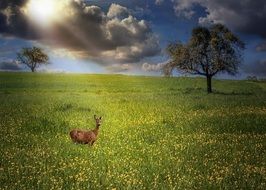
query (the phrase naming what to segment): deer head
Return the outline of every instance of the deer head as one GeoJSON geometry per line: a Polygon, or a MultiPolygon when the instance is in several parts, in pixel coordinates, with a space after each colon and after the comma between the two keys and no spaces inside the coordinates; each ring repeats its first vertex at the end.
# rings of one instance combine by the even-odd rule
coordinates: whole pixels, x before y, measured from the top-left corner
{"type": "Polygon", "coordinates": [[[94,115],[94,118],[96,123],[96,127],[100,127],[101,123],[101,121],[102,117],[96,117],[96,115],[94,115]]]}

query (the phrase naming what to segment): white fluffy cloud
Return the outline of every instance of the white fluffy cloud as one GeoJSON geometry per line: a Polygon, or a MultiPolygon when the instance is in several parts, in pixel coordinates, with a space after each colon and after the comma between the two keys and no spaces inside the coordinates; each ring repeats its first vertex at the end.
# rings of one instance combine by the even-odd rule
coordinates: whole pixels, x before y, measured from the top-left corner
{"type": "Polygon", "coordinates": [[[142,64],[142,70],[148,72],[160,72],[165,64],[166,63],[162,63],[152,64],[146,62],[142,64]]]}
{"type": "Polygon", "coordinates": [[[121,18],[127,17],[129,16],[129,12],[127,8],[122,6],[118,4],[113,3],[113,5],[112,3],[107,14],[108,17],[110,18],[119,17],[123,17],[121,18]]]}

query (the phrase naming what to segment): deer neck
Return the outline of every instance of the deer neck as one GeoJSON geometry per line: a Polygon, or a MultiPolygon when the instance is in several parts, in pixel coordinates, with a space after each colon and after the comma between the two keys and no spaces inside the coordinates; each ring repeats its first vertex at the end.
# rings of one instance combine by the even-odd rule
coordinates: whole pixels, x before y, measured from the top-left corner
{"type": "Polygon", "coordinates": [[[100,125],[96,124],[96,126],[94,130],[93,131],[96,136],[98,135],[100,125]]]}

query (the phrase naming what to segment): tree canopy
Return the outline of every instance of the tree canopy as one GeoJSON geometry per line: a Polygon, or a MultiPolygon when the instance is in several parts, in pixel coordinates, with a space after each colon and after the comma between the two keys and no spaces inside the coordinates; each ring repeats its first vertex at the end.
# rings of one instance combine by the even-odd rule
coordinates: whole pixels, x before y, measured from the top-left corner
{"type": "Polygon", "coordinates": [[[32,72],[35,72],[36,68],[41,64],[48,64],[49,57],[48,56],[46,53],[44,53],[42,49],[37,47],[33,47],[31,48],[22,48],[21,52],[17,54],[18,61],[22,64],[24,64],[31,69],[32,72]]]}
{"type": "Polygon", "coordinates": [[[165,75],[171,75],[174,69],[186,73],[194,75],[201,75],[207,77],[207,89],[208,93],[212,92],[211,81],[213,76],[220,72],[225,72],[232,75],[236,74],[238,70],[239,65],[241,62],[242,55],[241,53],[245,46],[243,42],[225,26],[221,24],[216,24],[209,27],[197,27],[192,30],[192,35],[190,39],[186,44],[179,42],[174,43],[170,43],[167,48],[167,51],[171,58],[170,62],[169,62],[164,66],[163,71],[165,75]]]}

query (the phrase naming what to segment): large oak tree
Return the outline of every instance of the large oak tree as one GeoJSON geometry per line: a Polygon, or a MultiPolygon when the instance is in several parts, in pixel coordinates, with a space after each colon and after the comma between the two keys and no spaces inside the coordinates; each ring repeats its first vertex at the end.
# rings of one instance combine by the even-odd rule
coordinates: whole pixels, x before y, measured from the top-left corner
{"type": "Polygon", "coordinates": [[[43,64],[47,64],[49,59],[48,55],[45,53],[44,53],[42,49],[37,47],[34,47],[30,48],[22,48],[21,52],[17,54],[18,61],[22,64],[24,64],[30,68],[32,72],[35,72],[36,68],[40,65],[43,64]]]}
{"type": "Polygon", "coordinates": [[[237,73],[239,64],[241,63],[242,57],[242,51],[244,48],[244,44],[239,38],[239,37],[232,33],[228,28],[221,24],[216,24],[209,27],[197,27],[193,29],[191,39],[185,44],[180,42],[174,43],[170,43],[167,48],[167,51],[172,59],[163,67],[164,75],[171,75],[174,69],[186,73],[194,75],[201,75],[206,77],[207,81],[207,92],[210,93],[212,92],[212,86],[211,81],[213,76],[221,72],[225,72],[233,75],[237,73]]]}

